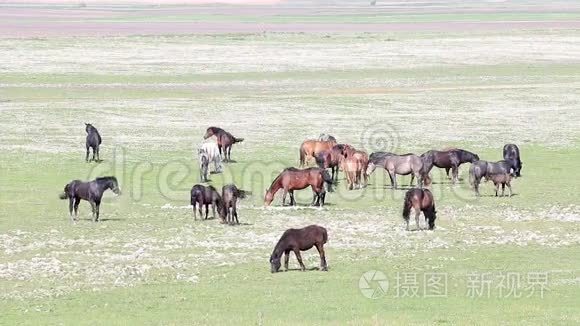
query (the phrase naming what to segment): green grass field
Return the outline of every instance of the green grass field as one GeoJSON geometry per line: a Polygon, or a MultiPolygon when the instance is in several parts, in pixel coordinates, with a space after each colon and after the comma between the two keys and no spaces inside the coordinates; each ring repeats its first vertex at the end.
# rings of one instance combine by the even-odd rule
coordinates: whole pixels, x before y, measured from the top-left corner
{"type": "MultiPolygon", "coordinates": [[[[185,325],[198,324],[406,324],[579,324],[580,208],[577,192],[580,151],[580,71],[578,30],[484,31],[445,33],[284,33],[102,37],[0,38],[0,97],[0,325],[125,324],[185,325]],[[467,182],[468,163],[461,167],[461,184],[453,186],[438,169],[433,172],[438,217],[435,231],[407,232],[401,217],[403,190],[391,191],[382,170],[374,173],[367,188],[347,192],[342,172],[336,193],[328,194],[326,208],[309,208],[310,190],[299,191],[297,208],[280,207],[279,193],[272,207],[263,207],[264,191],[282,168],[297,165],[300,142],[325,132],[366,151],[422,152],[455,145],[478,153],[482,159],[499,161],[504,143],[518,143],[524,164],[521,177],[513,182],[515,197],[494,198],[492,184],[482,185],[483,197],[476,199],[467,182]],[[232,182],[254,194],[240,203],[241,226],[224,226],[215,220],[193,221],[188,191],[199,180],[195,151],[209,125],[217,125],[246,140],[231,151],[236,163],[226,165],[224,173],[210,176],[215,187],[232,182]],[[327,253],[330,272],[300,271],[293,255],[288,273],[271,274],[267,258],[284,229],[318,223],[329,230],[327,253]],[[67,202],[57,199],[65,184],[74,179],[89,179],[115,174],[124,193],[119,198],[108,192],[101,207],[101,223],[90,222],[90,205],[81,203],[79,223],[70,223],[67,202]],[[102,163],[84,163],[84,122],[94,123],[103,137],[102,163]],[[369,271],[381,271],[388,280],[388,290],[368,299],[360,280],[369,271]],[[444,291],[429,297],[434,276],[444,277],[444,291]]],[[[303,254],[307,268],[319,266],[315,250],[303,254]]],[[[385,284],[374,280],[369,285],[372,290],[385,284]]],[[[408,184],[410,177],[400,177],[400,183],[408,184]]]]}

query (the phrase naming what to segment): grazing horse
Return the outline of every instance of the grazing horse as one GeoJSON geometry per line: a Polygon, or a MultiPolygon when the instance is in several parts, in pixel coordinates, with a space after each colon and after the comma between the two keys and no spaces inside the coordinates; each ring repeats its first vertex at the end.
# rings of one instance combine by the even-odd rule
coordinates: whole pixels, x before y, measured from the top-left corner
{"type": "Polygon", "coordinates": [[[275,194],[278,190],[283,189],[283,197],[282,204],[284,207],[287,193],[290,193],[290,205],[293,206],[297,204],[294,198],[294,190],[300,190],[310,186],[312,187],[313,195],[312,205],[320,206],[324,206],[326,192],[324,188],[324,183],[326,183],[328,187],[328,191],[332,193],[332,179],[326,170],[319,168],[295,169],[297,168],[286,168],[276,177],[267,191],[265,197],[265,205],[270,205],[273,200],[275,194]]]}
{"type": "Polygon", "coordinates": [[[237,203],[237,198],[242,199],[246,198],[246,196],[251,194],[250,192],[243,190],[239,189],[233,184],[229,184],[222,187],[222,199],[224,203],[225,208],[227,217],[227,222],[230,224],[234,224],[234,217],[235,219],[235,223],[239,224],[238,216],[236,207],[237,203]]]}
{"type": "Polygon", "coordinates": [[[94,222],[98,222],[99,218],[100,205],[103,194],[107,189],[111,189],[115,194],[120,195],[121,192],[118,186],[117,179],[113,176],[106,177],[101,177],[89,182],[83,182],[79,180],[74,180],[65,185],[63,193],[60,194],[60,199],[69,199],[69,213],[72,221],[78,220],[78,207],[82,199],[88,201],[91,205],[93,218],[94,222]],[[73,204],[74,206],[74,218],[73,215],[73,204]]]}
{"type": "Polygon", "coordinates": [[[471,152],[461,149],[450,149],[442,151],[431,150],[421,155],[424,165],[424,173],[428,174],[432,168],[434,166],[445,169],[448,178],[450,168],[452,172],[452,180],[455,184],[459,179],[458,175],[459,175],[458,169],[461,164],[466,163],[472,163],[479,160],[479,156],[471,152]]]}
{"type": "MultiPolygon", "coordinates": [[[[486,180],[492,179],[492,175],[503,175],[507,174],[513,176],[513,168],[510,162],[504,160],[496,162],[490,162],[481,160],[473,163],[472,164],[469,170],[469,183],[473,186],[476,196],[480,196],[479,186],[481,179],[485,177],[486,180]]],[[[511,190],[511,184],[510,186],[510,192],[511,190]]]]}
{"type": "Polygon", "coordinates": [[[216,136],[217,142],[218,147],[220,155],[222,154],[222,150],[223,148],[224,162],[228,162],[231,161],[231,149],[233,144],[241,142],[245,139],[243,138],[237,138],[232,135],[224,130],[220,128],[216,127],[209,127],[206,131],[205,136],[204,134],[204,139],[208,139],[209,137],[216,136]]]}
{"type": "Polygon", "coordinates": [[[407,175],[411,174],[411,178],[410,185],[412,186],[414,178],[417,178],[417,186],[421,187],[424,182],[427,186],[429,184],[430,180],[427,173],[424,173],[422,159],[418,156],[414,154],[410,154],[398,155],[395,154],[391,155],[385,155],[373,161],[369,161],[366,171],[366,174],[370,176],[377,166],[381,166],[388,172],[393,189],[397,189],[396,175],[407,175]]]}
{"type": "Polygon", "coordinates": [[[318,153],[332,149],[333,146],[336,145],[336,141],[326,141],[310,140],[306,140],[301,144],[300,151],[300,167],[304,167],[307,163],[310,158],[315,158],[318,153]]]}
{"type": "Polygon", "coordinates": [[[316,157],[316,162],[319,168],[330,168],[332,174],[331,176],[333,180],[338,180],[338,172],[341,161],[344,159],[344,148],[340,145],[335,145],[329,150],[324,151],[319,153],[316,157]]]}
{"type": "Polygon", "coordinates": [[[209,205],[212,205],[213,218],[215,218],[216,207],[221,219],[221,223],[226,223],[226,212],[224,203],[222,198],[215,188],[211,185],[206,187],[202,185],[197,184],[192,187],[191,192],[191,198],[190,202],[192,206],[193,210],[194,219],[197,220],[196,211],[196,205],[199,205],[199,214],[203,217],[202,207],[205,206],[205,218],[207,221],[208,217],[209,205]]]}
{"type": "Polygon", "coordinates": [[[520,178],[521,174],[520,173],[523,165],[521,161],[519,149],[517,145],[513,144],[506,144],[503,148],[503,154],[504,160],[509,162],[511,163],[513,168],[514,168],[515,176],[520,178]]]}
{"type": "Polygon", "coordinates": [[[285,256],[284,266],[286,271],[288,271],[289,256],[291,251],[294,253],[300,265],[302,271],[306,270],[305,266],[303,263],[300,251],[305,251],[311,249],[314,245],[317,249],[320,256],[320,271],[327,271],[328,269],[325,256],[324,245],[328,240],[327,230],[323,227],[316,225],[311,225],[304,228],[298,229],[289,229],[284,232],[275,247],[270,257],[271,272],[275,273],[279,271],[281,266],[281,257],[283,253],[285,256]]]}
{"type": "Polygon", "coordinates": [[[211,142],[206,142],[201,145],[198,151],[198,154],[200,158],[200,165],[201,163],[201,157],[206,156],[208,160],[208,164],[213,162],[214,166],[214,172],[218,173],[222,171],[222,162],[219,148],[217,143],[211,142]]]}
{"type": "Polygon", "coordinates": [[[320,134],[317,140],[322,141],[334,141],[336,144],[336,138],[329,134],[324,133],[320,134]]]}
{"type": "Polygon", "coordinates": [[[403,213],[402,212],[403,217],[406,222],[406,230],[409,231],[410,212],[412,207],[414,210],[417,229],[421,230],[419,219],[420,214],[422,211],[429,226],[429,230],[433,230],[435,226],[436,214],[436,210],[433,195],[428,189],[422,189],[414,188],[407,191],[405,195],[403,213]]]}
{"type": "Polygon", "coordinates": [[[86,162],[89,162],[89,149],[92,149],[93,154],[92,161],[98,162],[100,161],[99,154],[99,146],[101,145],[102,141],[101,137],[97,129],[91,124],[85,123],[85,129],[87,134],[86,139],[86,162]],[[96,160],[95,158],[96,155],[96,160]]]}

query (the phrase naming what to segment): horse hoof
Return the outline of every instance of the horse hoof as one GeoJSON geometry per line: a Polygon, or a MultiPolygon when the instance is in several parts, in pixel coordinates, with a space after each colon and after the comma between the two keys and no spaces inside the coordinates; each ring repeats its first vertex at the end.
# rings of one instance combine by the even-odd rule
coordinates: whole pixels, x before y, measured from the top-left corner
{"type": "Polygon", "coordinates": [[[328,271],[328,268],[327,267],[323,267],[322,266],[321,271],[328,271]]]}

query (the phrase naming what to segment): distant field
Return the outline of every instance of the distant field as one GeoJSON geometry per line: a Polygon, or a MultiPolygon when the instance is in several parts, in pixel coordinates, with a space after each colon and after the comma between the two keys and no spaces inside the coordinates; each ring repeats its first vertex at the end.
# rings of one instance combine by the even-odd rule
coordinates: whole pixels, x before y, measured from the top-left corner
{"type": "MultiPolygon", "coordinates": [[[[577,193],[580,140],[580,36],[576,9],[566,10],[567,2],[502,4],[455,7],[447,2],[431,7],[418,4],[408,9],[385,3],[372,15],[369,8],[321,7],[192,7],[180,8],[105,7],[50,10],[18,6],[0,7],[0,165],[0,324],[316,324],[574,324],[579,323],[580,204],[577,193]],[[421,152],[455,145],[476,152],[485,160],[500,160],[502,146],[509,141],[520,145],[524,162],[523,177],[513,182],[515,197],[495,199],[491,183],[482,185],[483,197],[475,198],[467,182],[468,164],[461,167],[462,182],[454,187],[438,169],[433,172],[438,214],[436,231],[406,232],[400,215],[404,190],[391,190],[382,171],[375,172],[367,189],[347,191],[342,175],[336,192],[327,195],[327,208],[309,208],[310,190],[298,192],[298,208],[280,207],[279,196],[272,207],[263,207],[263,193],[280,169],[297,165],[300,142],[325,132],[366,151],[421,152]],[[254,194],[240,203],[241,226],[224,226],[214,220],[193,222],[188,191],[199,180],[195,151],[209,125],[218,125],[246,140],[231,151],[236,163],[228,164],[224,173],[211,176],[215,187],[232,182],[254,194]],[[284,229],[315,223],[327,227],[329,273],[316,271],[269,274],[268,256],[284,229]],[[73,226],[69,221],[66,202],[57,199],[65,184],[73,179],[89,179],[105,175],[117,175],[124,195],[116,198],[108,192],[101,209],[103,222],[92,224],[87,202],[80,205],[81,221],[73,226]],[[84,163],[84,122],[94,123],[103,135],[102,164],[84,163]],[[377,299],[367,299],[361,289],[360,277],[373,270],[383,271],[389,282],[388,291],[377,299]],[[446,295],[426,298],[424,291],[431,274],[445,275],[446,295]],[[399,276],[416,276],[417,297],[402,295],[399,276]],[[290,32],[231,33],[236,23],[254,32],[268,26],[287,24],[290,32]],[[169,28],[136,36],[133,22],[163,24],[169,28]],[[223,27],[223,34],[189,33],[198,21],[223,27]],[[385,27],[373,33],[335,29],[341,24],[385,27]],[[9,35],[25,25],[18,17],[35,12],[39,15],[23,34],[9,35]],[[474,275],[490,276],[489,294],[474,283],[474,275]],[[547,275],[546,288],[542,293],[530,284],[535,276],[547,275]],[[332,27],[323,33],[309,33],[310,23],[332,27]],[[414,22],[418,26],[400,30],[384,24],[414,22]],[[454,30],[454,21],[481,28],[454,30]],[[175,22],[189,24],[186,33],[176,32],[175,22]],[[544,28],[547,22],[561,24],[555,29],[544,28]],[[508,292],[506,275],[516,286],[508,292]],[[35,23],[50,27],[44,31],[33,28],[35,23]],[[78,24],[81,32],[62,27],[78,24]],[[61,16],[69,10],[82,16],[61,16]],[[483,291],[481,296],[471,296],[476,288],[483,291]],[[484,22],[494,23],[499,28],[487,28],[484,22]]],[[[303,254],[308,267],[318,266],[316,252],[303,254]]]]}

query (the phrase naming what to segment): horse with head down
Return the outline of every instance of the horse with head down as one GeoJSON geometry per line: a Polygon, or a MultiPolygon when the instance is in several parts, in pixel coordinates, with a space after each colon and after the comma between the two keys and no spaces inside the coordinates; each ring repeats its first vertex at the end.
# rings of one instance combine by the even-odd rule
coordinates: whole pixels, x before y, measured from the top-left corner
{"type": "Polygon", "coordinates": [[[421,155],[424,165],[424,173],[428,174],[434,165],[439,168],[444,168],[446,172],[448,178],[450,168],[452,172],[452,180],[455,184],[459,179],[459,174],[458,170],[460,165],[464,163],[472,163],[479,160],[479,156],[471,152],[461,149],[453,148],[443,151],[431,150],[421,155]]]}
{"type": "Polygon", "coordinates": [[[349,190],[351,190],[357,186],[360,188],[362,188],[367,185],[368,181],[368,176],[366,172],[367,167],[369,160],[369,156],[365,151],[357,150],[352,146],[345,144],[343,146],[343,155],[344,157],[341,164],[342,169],[345,173],[348,185],[349,190]]]}
{"type": "Polygon", "coordinates": [[[514,170],[512,166],[512,163],[504,160],[496,162],[491,162],[480,160],[473,163],[472,164],[469,170],[469,183],[473,186],[476,196],[480,196],[479,185],[482,178],[489,180],[493,180],[496,185],[496,196],[498,183],[501,183],[503,188],[507,184],[510,190],[510,197],[511,195],[511,176],[514,176],[514,170]]]}
{"type": "Polygon", "coordinates": [[[339,144],[334,146],[329,150],[318,153],[315,159],[318,166],[320,168],[326,169],[329,168],[331,169],[331,177],[334,181],[338,179],[338,173],[339,167],[341,163],[344,158],[344,146],[339,144]]]}

